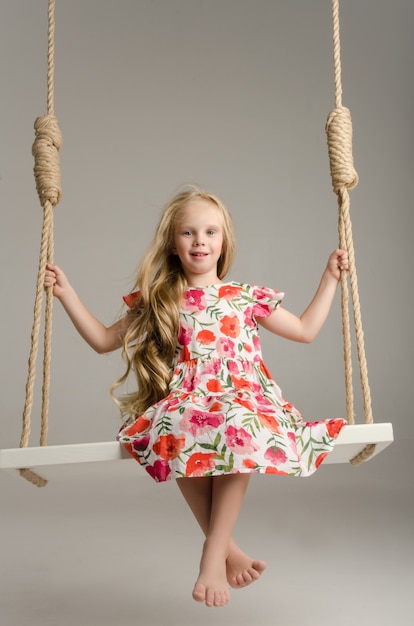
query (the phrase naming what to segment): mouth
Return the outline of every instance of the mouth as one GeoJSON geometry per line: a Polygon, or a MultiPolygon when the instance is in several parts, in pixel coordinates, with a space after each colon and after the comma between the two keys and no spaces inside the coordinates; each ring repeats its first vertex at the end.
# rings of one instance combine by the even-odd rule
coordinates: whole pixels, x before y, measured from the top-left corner
{"type": "Polygon", "coordinates": [[[208,253],[204,253],[198,252],[200,253],[191,253],[191,256],[197,258],[202,258],[208,256],[208,253]]]}

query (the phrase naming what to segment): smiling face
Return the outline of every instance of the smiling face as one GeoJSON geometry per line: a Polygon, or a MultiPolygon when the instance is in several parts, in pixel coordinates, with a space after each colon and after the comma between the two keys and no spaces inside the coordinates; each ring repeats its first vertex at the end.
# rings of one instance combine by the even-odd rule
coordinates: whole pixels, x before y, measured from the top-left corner
{"type": "Polygon", "coordinates": [[[174,230],[174,253],[178,255],[189,286],[196,286],[200,287],[221,282],[217,274],[217,264],[222,252],[223,242],[223,218],[218,208],[212,202],[202,199],[193,199],[181,211],[174,230]]]}

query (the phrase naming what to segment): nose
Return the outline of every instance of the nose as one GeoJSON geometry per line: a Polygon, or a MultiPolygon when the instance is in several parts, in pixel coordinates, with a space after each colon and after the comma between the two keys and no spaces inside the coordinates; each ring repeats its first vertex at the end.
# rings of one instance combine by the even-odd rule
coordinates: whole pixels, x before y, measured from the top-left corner
{"type": "Polygon", "coordinates": [[[203,239],[201,235],[197,235],[194,241],[194,244],[192,245],[199,247],[197,246],[204,245],[205,245],[203,239]]]}

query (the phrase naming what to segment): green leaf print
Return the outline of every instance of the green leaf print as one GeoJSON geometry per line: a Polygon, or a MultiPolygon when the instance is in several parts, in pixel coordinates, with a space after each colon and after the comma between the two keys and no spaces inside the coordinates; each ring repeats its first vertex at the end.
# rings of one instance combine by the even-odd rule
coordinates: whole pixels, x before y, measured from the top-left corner
{"type": "Polygon", "coordinates": [[[214,441],[213,446],[217,449],[220,443],[221,437],[220,433],[217,433],[216,437],[214,441]]]}
{"type": "Polygon", "coordinates": [[[206,312],[208,313],[217,320],[218,320],[223,316],[223,312],[222,308],[213,306],[209,306],[206,308],[206,312]]]}
{"type": "Polygon", "coordinates": [[[197,444],[202,448],[207,450],[211,450],[216,451],[216,448],[214,444],[202,443],[197,444]]]}
{"type": "Polygon", "coordinates": [[[229,459],[227,464],[216,464],[216,470],[222,471],[226,473],[230,473],[233,469],[234,465],[234,457],[233,453],[230,453],[229,459]]]}
{"type": "Polygon", "coordinates": [[[170,433],[173,429],[171,416],[164,414],[161,418],[159,422],[156,426],[157,432],[158,430],[158,435],[165,433],[170,433]]]}
{"type": "Polygon", "coordinates": [[[245,429],[254,437],[256,437],[256,431],[260,431],[260,424],[256,416],[252,413],[246,417],[242,420],[242,424],[245,429]]]}
{"type": "Polygon", "coordinates": [[[308,459],[308,468],[307,466],[308,471],[309,471],[313,463],[314,453],[313,449],[312,449],[308,459]]]}

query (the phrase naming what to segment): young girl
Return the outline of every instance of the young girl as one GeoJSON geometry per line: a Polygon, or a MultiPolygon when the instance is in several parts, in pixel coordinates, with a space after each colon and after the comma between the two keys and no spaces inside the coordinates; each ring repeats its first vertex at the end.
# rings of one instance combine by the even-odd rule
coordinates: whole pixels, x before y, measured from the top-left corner
{"type": "Polygon", "coordinates": [[[45,287],[51,287],[82,337],[100,354],[122,347],[127,369],[114,388],[124,383],[131,371],[135,372],[138,390],[117,400],[126,421],[117,438],[157,482],[175,479],[205,536],[199,574],[193,590],[193,598],[210,606],[224,606],[229,600],[229,587],[244,587],[260,577],[266,566],[265,562],[251,559],[233,542],[232,533],[252,473],[304,476],[312,474],[333,447],[334,441],[345,422],[341,419],[307,423],[299,412],[285,400],[262,360],[258,331],[258,325],[286,339],[307,343],[316,337],[327,318],[342,270],[348,271],[347,250],[337,249],[330,256],[314,298],[301,316],[297,317],[280,306],[284,294],[275,290],[232,281],[223,282],[232,262],[234,251],[234,234],[230,215],[218,198],[196,187],[190,187],[175,196],[165,208],[151,245],[141,265],[133,292],[124,298],[129,310],[124,317],[107,328],[85,308],[59,267],[47,265],[45,287]]]}

